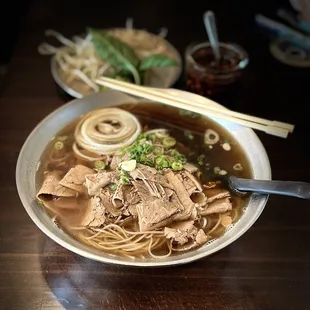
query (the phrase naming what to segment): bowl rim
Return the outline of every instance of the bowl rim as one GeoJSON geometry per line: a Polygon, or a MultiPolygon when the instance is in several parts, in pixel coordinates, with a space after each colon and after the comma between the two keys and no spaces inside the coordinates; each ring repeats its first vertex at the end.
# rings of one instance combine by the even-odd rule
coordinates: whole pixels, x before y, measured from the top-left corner
{"type": "MultiPolygon", "coordinates": [[[[251,228],[260,216],[264,209],[269,198],[269,195],[260,195],[259,211],[252,217],[248,225],[239,230],[230,238],[213,249],[194,254],[189,257],[168,261],[161,261],[160,259],[153,261],[138,262],[134,260],[122,261],[120,257],[116,256],[109,257],[91,253],[85,250],[77,248],[72,244],[64,240],[47,227],[44,224],[35,213],[31,205],[27,201],[26,195],[21,187],[24,187],[24,181],[19,177],[19,173],[23,158],[29,143],[37,133],[39,128],[44,125],[47,121],[53,118],[58,114],[72,106],[78,101],[85,100],[86,97],[74,99],[57,108],[42,119],[33,129],[26,139],[20,151],[16,165],[15,176],[17,189],[21,202],[29,216],[39,229],[48,237],[63,247],[74,253],[89,259],[103,263],[107,263],[117,265],[140,267],[156,267],[173,266],[185,264],[207,257],[221,250],[229,245],[242,236],[245,232],[251,228]]],[[[252,129],[248,128],[242,128],[246,131],[259,147],[268,166],[265,168],[266,178],[271,180],[271,171],[270,162],[266,151],[261,141],[252,129]]],[[[82,245],[82,243],[72,238],[74,242],[82,245]]],[[[188,93],[180,89],[180,94],[188,93]]],[[[99,95],[97,94],[92,94],[88,97],[99,95]]],[[[219,107],[226,108],[219,104],[219,107]]],[[[208,116],[211,118],[216,120],[216,118],[208,116]]],[[[196,94],[190,94],[196,97],[196,94]]],[[[195,249],[192,253],[196,251],[195,249]]]]}

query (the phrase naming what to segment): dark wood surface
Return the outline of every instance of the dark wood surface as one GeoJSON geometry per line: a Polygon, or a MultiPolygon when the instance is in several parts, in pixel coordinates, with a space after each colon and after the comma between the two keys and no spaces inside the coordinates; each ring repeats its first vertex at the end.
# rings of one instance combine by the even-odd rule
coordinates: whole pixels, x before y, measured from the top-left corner
{"type": "MultiPolygon", "coordinates": [[[[254,13],[274,15],[279,3],[259,1],[203,1],[203,5],[160,0],[152,2],[142,1],[115,1],[108,6],[104,1],[37,1],[31,3],[21,27],[8,72],[0,89],[0,166],[0,309],[179,309],[241,310],[288,309],[310,310],[310,210],[309,201],[277,196],[270,197],[264,212],[252,228],[242,237],[226,248],[211,256],[180,267],[157,269],[129,268],[105,265],[80,257],[57,245],[40,231],[27,215],[19,199],[15,185],[15,165],[21,146],[30,132],[41,119],[68,100],[59,94],[49,70],[49,58],[38,55],[36,46],[45,39],[44,29],[53,28],[67,35],[79,33],[88,25],[99,27],[122,26],[127,16],[133,16],[136,26],[154,31],[165,25],[169,29],[168,39],[182,52],[191,41],[204,39],[205,35],[201,17],[204,10],[212,8],[217,15],[221,39],[238,42],[249,52],[250,62],[241,92],[232,107],[238,111],[296,124],[296,130],[287,140],[258,133],[269,155],[274,179],[309,181],[309,136],[310,128],[308,115],[310,70],[291,68],[278,62],[269,55],[268,40],[258,32],[253,23],[254,13]]],[[[181,78],[176,87],[182,88],[183,83],[181,78]]]]}

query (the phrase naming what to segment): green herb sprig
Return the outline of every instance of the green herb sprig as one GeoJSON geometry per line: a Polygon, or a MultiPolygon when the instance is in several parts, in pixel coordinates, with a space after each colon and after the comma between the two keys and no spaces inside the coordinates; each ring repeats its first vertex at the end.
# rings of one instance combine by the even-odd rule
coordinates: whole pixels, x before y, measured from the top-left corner
{"type": "Polygon", "coordinates": [[[141,84],[145,71],[153,68],[178,66],[176,61],[164,55],[158,54],[151,55],[141,60],[138,57],[133,49],[127,44],[115,37],[105,32],[96,29],[88,28],[87,31],[91,34],[93,43],[98,56],[112,65],[117,71],[115,77],[121,78],[127,80],[129,75],[137,85],[141,84]]]}

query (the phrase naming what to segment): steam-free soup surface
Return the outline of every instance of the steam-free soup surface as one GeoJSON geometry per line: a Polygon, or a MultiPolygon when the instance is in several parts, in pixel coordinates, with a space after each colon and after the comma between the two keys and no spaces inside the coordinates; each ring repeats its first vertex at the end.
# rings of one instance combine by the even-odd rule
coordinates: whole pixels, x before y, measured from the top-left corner
{"type": "MultiPolygon", "coordinates": [[[[42,155],[40,168],[37,176],[38,198],[58,226],[73,237],[90,246],[108,254],[139,258],[153,257],[158,259],[195,249],[224,234],[228,227],[239,219],[248,198],[237,196],[229,191],[216,177],[227,175],[250,178],[251,172],[245,153],[229,133],[213,121],[197,114],[155,103],[125,104],[117,108],[130,112],[137,120],[133,143],[103,156],[95,152],[94,148],[86,149],[87,145],[82,143],[80,125],[85,123],[82,116],[67,126],[51,141],[42,155]],[[106,177],[107,181],[102,183],[102,179],[106,177]]],[[[93,130],[111,130],[107,136],[114,131],[121,131],[122,120],[100,121],[93,130]]]]}

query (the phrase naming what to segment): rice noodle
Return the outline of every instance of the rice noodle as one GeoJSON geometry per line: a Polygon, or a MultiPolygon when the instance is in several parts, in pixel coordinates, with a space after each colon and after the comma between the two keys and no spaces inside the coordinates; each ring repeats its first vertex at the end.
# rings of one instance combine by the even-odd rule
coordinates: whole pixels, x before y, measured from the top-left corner
{"type": "Polygon", "coordinates": [[[219,215],[218,220],[214,227],[208,232],[208,235],[215,231],[221,223],[221,217],[222,217],[220,213],[219,215]]]}
{"type": "Polygon", "coordinates": [[[155,231],[139,232],[129,231],[115,224],[109,224],[102,228],[93,229],[74,227],[70,228],[82,232],[77,235],[84,243],[101,250],[112,251],[126,256],[130,253],[135,252],[135,256],[129,256],[133,258],[136,257],[138,252],[140,251],[142,255],[148,254],[154,258],[163,258],[171,255],[172,251],[170,242],[163,237],[163,231],[155,231]],[[154,254],[154,252],[157,248],[161,248],[165,244],[167,244],[168,253],[161,255],[154,254]]]}

